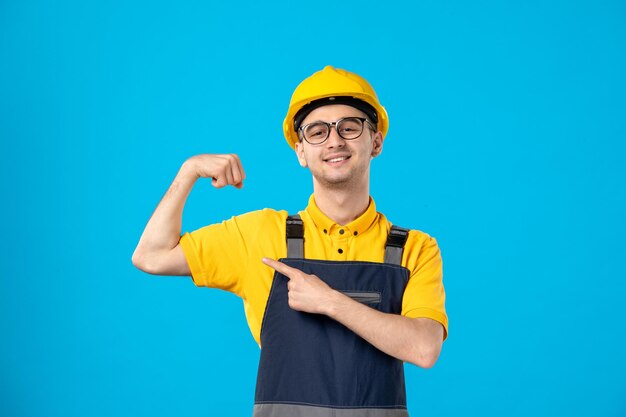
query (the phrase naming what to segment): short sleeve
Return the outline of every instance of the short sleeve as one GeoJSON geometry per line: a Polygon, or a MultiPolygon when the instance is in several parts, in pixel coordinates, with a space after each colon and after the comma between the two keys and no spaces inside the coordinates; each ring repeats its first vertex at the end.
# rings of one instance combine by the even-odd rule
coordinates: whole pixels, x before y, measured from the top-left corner
{"type": "Polygon", "coordinates": [[[233,217],[220,223],[210,225],[189,233],[185,233],[179,240],[188,263],[194,283],[198,286],[222,289],[243,297],[245,284],[243,280],[247,276],[248,264],[253,252],[259,252],[258,246],[263,244],[263,240],[259,238],[259,231],[264,229],[268,223],[274,223],[281,217],[276,211],[265,209],[233,217]],[[250,246],[251,242],[256,246],[253,250],[250,246]]]}
{"type": "Polygon", "coordinates": [[[443,278],[442,257],[436,239],[418,231],[411,231],[404,253],[404,263],[410,271],[409,281],[405,290],[403,301],[402,315],[412,318],[429,318],[441,323],[444,329],[444,341],[448,333],[448,319],[445,308],[445,292],[443,284],[443,278]]]}

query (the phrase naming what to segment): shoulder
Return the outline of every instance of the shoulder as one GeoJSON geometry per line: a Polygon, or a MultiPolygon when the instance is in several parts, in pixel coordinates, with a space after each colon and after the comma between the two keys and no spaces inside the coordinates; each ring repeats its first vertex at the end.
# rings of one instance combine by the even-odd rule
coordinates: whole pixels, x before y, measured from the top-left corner
{"type": "Polygon", "coordinates": [[[285,210],[277,210],[269,208],[265,208],[263,209],[257,210],[238,215],[231,218],[242,222],[269,223],[278,222],[283,221],[284,222],[288,214],[285,210]]]}
{"type": "Polygon", "coordinates": [[[414,273],[420,270],[426,269],[427,264],[430,268],[434,266],[440,272],[442,260],[439,246],[436,239],[428,234],[419,230],[411,230],[405,246],[403,264],[414,273]]]}
{"type": "Polygon", "coordinates": [[[288,215],[286,211],[282,210],[278,210],[267,208],[249,212],[235,216],[230,219],[223,222],[227,228],[230,224],[243,233],[250,234],[254,234],[267,233],[271,231],[284,232],[286,219],[288,215]]]}
{"type": "Polygon", "coordinates": [[[198,237],[221,235],[245,236],[256,235],[260,233],[267,233],[272,230],[276,230],[277,232],[284,231],[287,212],[267,208],[259,210],[253,211],[233,216],[223,221],[205,226],[192,232],[191,235],[198,237]]]}
{"type": "Polygon", "coordinates": [[[427,250],[439,247],[438,246],[436,238],[432,236],[427,233],[420,230],[413,229],[409,231],[406,248],[416,248],[420,250],[427,250]]]}
{"type": "Polygon", "coordinates": [[[392,226],[394,226],[408,230],[408,236],[405,249],[412,248],[418,248],[433,246],[437,245],[436,239],[427,233],[417,229],[410,228],[410,225],[398,224],[393,223],[387,219],[383,213],[378,212],[378,221],[381,231],[384,231],[388,233],[392,226]]]}
{"type": "Polygon", "coordinates": [[[413,270],[430,259],[440,257],[440,250],[436,238],[425,232],[417,229],[411,229],[408,225],[398,224],[393,224],[381,213],[379,213],[381,223],[386,226],[387,233],[391,229],[392,225],[403,228],[408,229],[408,235],[406,243],[404,247],[403,259],[403,263],[408,269],[413,270]]]}

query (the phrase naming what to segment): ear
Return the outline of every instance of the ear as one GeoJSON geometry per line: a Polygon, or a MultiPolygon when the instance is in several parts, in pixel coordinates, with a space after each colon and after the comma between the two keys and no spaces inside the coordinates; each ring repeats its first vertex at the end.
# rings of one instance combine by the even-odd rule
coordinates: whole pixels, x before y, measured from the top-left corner
{"type": "Polygon", "coordinates": [[[371,157],[373,158],[381,154],[382,152],[384,138],[381,131],[377,131],[374,135],[373,133],[372,142],[372,148],[371,157]]]}
{"type": "Polygon", "coordinates": [[[304,146],[302,142],[296,142],[295,145],[295,150],[299,163],[303,168],[307,167],[307,163],[304,154],[304,146]]]}

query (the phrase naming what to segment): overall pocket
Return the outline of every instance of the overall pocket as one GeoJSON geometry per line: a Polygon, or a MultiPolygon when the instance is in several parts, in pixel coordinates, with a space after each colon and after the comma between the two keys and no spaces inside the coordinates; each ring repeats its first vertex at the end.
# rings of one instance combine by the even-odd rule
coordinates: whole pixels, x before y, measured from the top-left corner
{"type": "Polygon", "coordinates": [[[380,303],[381,299],[381,295],[379,292],[371,291],[340,291],[345,295],[355,300],[364,304],[376,304],[380,303]]]}

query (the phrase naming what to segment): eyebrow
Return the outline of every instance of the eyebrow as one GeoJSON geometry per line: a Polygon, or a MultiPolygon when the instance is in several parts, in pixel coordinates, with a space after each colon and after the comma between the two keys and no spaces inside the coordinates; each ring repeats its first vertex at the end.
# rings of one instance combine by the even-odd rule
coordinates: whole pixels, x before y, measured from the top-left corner
{"type": "Polygon", "coordinates": [[[346,116],[338,118],[334,121],[325,121],[320,119],[307,123],[303,123],[302,126],[306,126],[311,124],[320,122],[325,123],[332,124],[344,119],[349,118],[356,118],[361,119],[361,118],[365,119],[369,121],[369,119],[368,117],[358,116],[346,116]]]}

